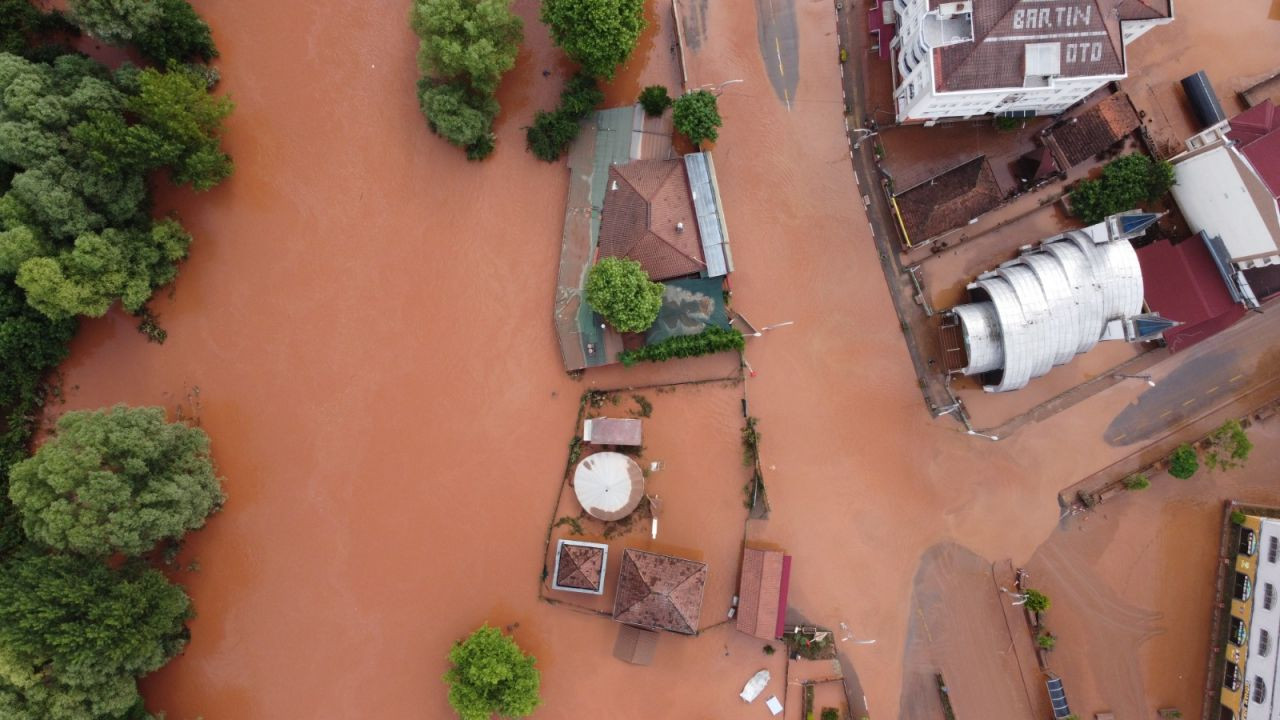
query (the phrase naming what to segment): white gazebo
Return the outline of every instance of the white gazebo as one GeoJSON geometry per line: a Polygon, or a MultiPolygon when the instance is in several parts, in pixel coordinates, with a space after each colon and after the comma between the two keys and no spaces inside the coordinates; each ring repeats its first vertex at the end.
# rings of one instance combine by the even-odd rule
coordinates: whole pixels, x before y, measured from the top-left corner
{"type": "Polygon", "coordinates": [[[586,512],[597,519],[608,521],[615,521],[627,516],[637,507],[644,494],[644,479],[639,465],[627,455],[614,452],[602,452],[592,454],[581,460],[574,472],[573,484],[576,497],[586,512]]]}

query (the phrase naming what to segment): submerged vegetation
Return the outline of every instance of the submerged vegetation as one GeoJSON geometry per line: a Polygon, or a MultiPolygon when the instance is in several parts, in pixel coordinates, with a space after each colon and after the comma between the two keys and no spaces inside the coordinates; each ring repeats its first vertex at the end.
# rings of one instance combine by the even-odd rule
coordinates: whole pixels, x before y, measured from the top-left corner
{"type": "Polygon", "coordinates": [[[495,714],[505,718],[521,718],[532,714],[539,704],[540,675],[533,656],[523,652],[513,639],[502,633],[499,629],[484,625],[453,646],[448,656],[451,666],[443,678],[449,685],[448,701],[462,720],[488,720],[495,714]]]}
{"type": "Polygon", "coordinates": [[[567,150],[580,131],[580,122],[590,114],[592,110],[604,100],[604,94],[591,76],[579,73],[569,80],[560,96],[560,105],[553,111],[536,111],[532,126],[527,129],[526,137],[528,150],[541,160],[553,162],[559,159],[567,150]]]}
{"type": "Polygon", "coordinates": [[[726,329],[715,326],[709,326],[700,333],[693,335],[673,336],[661,341],[633,350],[624,351],[620,355],[620,361],[625,365],[630,366],[642,361],[651,362],[660,362],[675,358],[687,358],[729,350],[742,350],[745,344],[745,340],[741,332],[734,328],[726,329]]]}
{"type": "Polygon", "coordinates": [[[414,0],[410,16],[411,27],[421,40],[417,60],[421,76],[418,86],[419,104],[431,130],[452,144],[464,149],[471,160],[482,160],[495,148],[493,122],[500,110],[496,95],[502,76],[513,67],[523,34],[523,22],[510,9],[508,0],[414,0]]]}
{"type": "Polygon", "coordinates": [[[647,25],[644,15],[644,0],[542,0],[540,13],[541,21],[549,27],[552,39],[587,75],[607,80],[612,79],[618,67],[625,62],[635,48],[641,34],[647,25]]]}
{"type": "Polygon", "coordinates": [[[181,63],[217,57],[209,29],[185,0],[72,0],[72,16],[42,11],[26,0],[0,0],[0,369],[0,664],[0,717],[57,720],[150,718],[137,688],[137,677],[160,668],[186,645],[192,608],[186,592],[150,564],[175,555],[184,533],[201,525],[223,502],[202,431],[166,422],[161,409],[66,414],[53,438],[28,460],[29,445],[39,413],[54,390],[45,375],[64,359],[80,316],[100,316],[115,304],[139,314],[157,288],[172,281],[192,239],[176,218],[152,218],[151,192],[154,177],[206,191],[229,177],[233,164],[221,147],[221,127],[232,103],[211,93],[217,70],[181,63]],[[106,42],[135,48],[156,66],[111,68],[47,39],[75,37],[78,27],[106,42]]]}

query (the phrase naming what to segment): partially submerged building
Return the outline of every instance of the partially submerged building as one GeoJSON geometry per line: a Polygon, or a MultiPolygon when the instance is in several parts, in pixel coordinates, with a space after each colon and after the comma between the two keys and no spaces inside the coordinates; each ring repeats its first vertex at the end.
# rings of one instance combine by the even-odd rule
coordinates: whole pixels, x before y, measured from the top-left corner
{"type": "Polygon", "coordinates": [[[604,593],[606,572],[608,560],[608,548],[606,544],[565,539],[558,539],[551,587],[555,590],[600,595],[604,593]]]}
{"type": "Polygon", "coordinates": [[[1280,638],[1280,597],[1276,594],[1280,584],[1280,519],[1251,513],[1244,515],[1243,522],[1236,526],[1237,539],[1226,580],[1230,589],[1230,602],[1224,622],[1218,622],[1219,635],[1214,641],[1225,640],[1215,651],[1221,654],[1221,663],[1211,665],[1211,672],[1218,668],[1219,703],[1216,713],[1208,717],[1224,720],[1250,718],[1270,720],[1280,716],[1280,703],[1274,695],[1280,687],[1280,679],[1277,675],[1277,642],[1280,638]]]}
{"type": "Polygon", "coordinates": [[[1017,258],[979,276],[968,288],[971,302],[945,312],[940,332],[947,371],[968,375],[980,375],[986,392],[999,392],[1022,388],[1031,380],[1089,350],[1102,340],[1146,341],[1156,339],[1174,323],[1144,312],[1144,286],[1140,264],[1130,240],[1142,236],[1160,216],[1136,211],[1115,215],[1093,226],[1066,232],[1023,250],[1017,258]]]}
{"type": "Polygon", "coordinates": [[[653,630],[662,630],[691,635],[698,631],[701,606],[708,572],[707,565],[693,560],[628,548],[624,552],[620,568],[613,617],[617,622],[653,630]]]}
{"type": "Polygon", "coordinates": [[[1150,29],[1173,20],[1173,0],[975,0],[948,2],[941,0],[893,0],[896,30],[892,43],[896,114],[900,122],[933,122],[947,118],[965,118],[987,114],[1017,117],[1058,114],[1108,83],[1128,76],[1125,46],[1150,29]]]}
{"type": "Polygon", "coordinates": [[[1235,301],[1255,309],[1266,296],[1280,290],[1280,110],[1268,100],[1232,118],[1213,125],[1187,141],[1187,151],[1172,159],[1177,180],[1171,191],[1192,231],[1200,233],[1223,273],[1223,279],[1235,301]]]}
{"type": "Polygon", "coordinates": [[[780,551],[751,548],[744,548],[739,588],[739,601],[735,627],[741,632],[766,640],[781,639],[784,630],[791,569],[791,557],[780,551]]]}

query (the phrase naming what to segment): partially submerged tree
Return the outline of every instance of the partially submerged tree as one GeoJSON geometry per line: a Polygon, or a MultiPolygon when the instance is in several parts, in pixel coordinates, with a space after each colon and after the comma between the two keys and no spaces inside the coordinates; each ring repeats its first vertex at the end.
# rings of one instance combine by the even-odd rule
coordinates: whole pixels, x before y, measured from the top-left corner
{"type": "Polygon", "coordinates": [[[548,162],[555,162],[567,151],[580,130],[580,122],[598,105],[604,100],[604,94],[593,77],[580,73],[569,79],[561,93],[559,107],[552,112],[536,111],[533,123],[526,131],[527,148],[538,158],[548,162]]]}
{"type": "Polygon", "coordinates": [[[161,572],[131,563],[116,571],[97,559],[79,556],[24,554],[0,565],[0,637],[3,661],[0,665],[0,674],[17,677],[19,687],[36,678],[78,687],[108,684],[122,677],[136,677],[159,668],[185,646],[187,639],[186,621],[191,616],[190,601],[182,588],[170,583],[161,572]]]}
{"type": "Polygon", "coordinates": [[[22,519],[23,527],[29,539],[55,549],[99,556],[120,553],[137,556],[153,549],[160,540],[176,540],[187,532],[203,526],[208,516],[221,507],[224,497],[209,454],[209,439],[202,429],[166,422],[163,408],[131,408],[119,405],[109,410],[69,412],[58,420],[56,434],[31,457],[11,469],[9,494],[22,519]]]}
{"type": "Polygon", "coordinates": [[[515,642],[497,629],[485,625],[454,645],[449,654],[450,668],[443,678],[450,686],[448,698],[450,704],[463,720],[488,720],[495,714],[505,718],[521,718],[532,714],[539,704],[540,673],[535,666],[535,658],[523,652],[515,642]]]}
{"type": "Polygon", "coordinates": [[[1205,456],[1205,463],[1211,469],[1232,469],[1243,465],[1250,455],[1253,445],[1242,425],[1238,420],[1230,419],[1209,435],[1210,447],[1205,456]]]}
{"type": "Polygon", "coordinates": [[[509,0],[414,0],[409,23],[420,39],[418,65],[422,76],[418,85],[419,103],[431,129],[452,144],[466,150],[469,159],[478,160],[488,156],[494,148],[493,122],[499,110],[495,94],[503,75],[514,66],[522,36],[522,20],[510,11],[509,0]]]}
{"type": "Polygon", "coordinates": [[[1041,613],[1047,611],[1051,605],[1049,597],[1043,593],[1035,589],[1027,589],[1025,592],[1025,607],[1029,610],[1035,613],[1041,613]]]}
{"type": "Polygon", "coordinates": [[[630,55],[646,25],[643,0],[543,0],[540,13],[542,22],[549,26],[552,38],[586,74],[603,79],[612,79],[618,66],[624,63],[630,55]]]}
{"type": "Polygon", "coordinates": [[[673,122],[675,129],[696,145],[706,141],[715,141],[718,137],[718,128],[722,126],[723,122],[719,114],[715,95],[706,90],[697,90],[683,95],[674,101],[673,122]]]}
{"type": "Polygon", "coordinates": [[[637,261],[620,258],[605,258],[593,266],[588,273],[586,285],[586,301],[590,307],[604,317],[607,322],[620,332],[643,332],[653,325],[659,313],[665,288],[662,284],[651,282],[648,275],[637,261]]]}
{"type": "Polygon", "coordinates": [[[1137,208],[1145,202],[1155,201],[1165,194],[1174,183],[1174,172],[1171,164],[1166,161],[1155,161],[1143,154],[1135,153],[1114,160],[1107,165],[1100,179],[1082,181],[1073,189],[1070,196],[1072,212],[1085,223],[1091,224],[1099,222],[1113,214],[1137,208]]]}
{"type": "Polygon", "coordinates": [[[1199,460],[1196,450],[1189,444],[1184,443],[1174,450],[1169,459],[1169,474],[1180,479],[1189,479],[1199,470],[1199,460]]]}
{"type": "Polygon", "coordinates": [[[218,56],[209,27],[186,0],[71,0],[72,15],[76,23],[89,34],[113,45],[122,46],[134,45],[146,58],[162,65],[172,61],[183,62],[194,59],[207,61],[218,56]]]}

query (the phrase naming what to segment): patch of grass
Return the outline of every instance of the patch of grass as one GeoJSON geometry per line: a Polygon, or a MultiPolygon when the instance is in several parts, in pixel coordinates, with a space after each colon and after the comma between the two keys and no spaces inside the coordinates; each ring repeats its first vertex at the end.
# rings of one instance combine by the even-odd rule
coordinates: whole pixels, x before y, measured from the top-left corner
{"type": "Polygon", "coordinates": [[[653,407],[651,403],[645,396],[638,394],[633,394],[632,398],[639,409],[632,411],[632,414],[638,417],[647,418],[651,416],[653,407]]]}
{"type": "Polygon", "coordinates": [[[556,520],[553,527],[559,527],[567,525],[570,529],[570,533],[575,536],[582,536],[584,532],[579,518],[571,516],[562,516],[556,520]]]}

